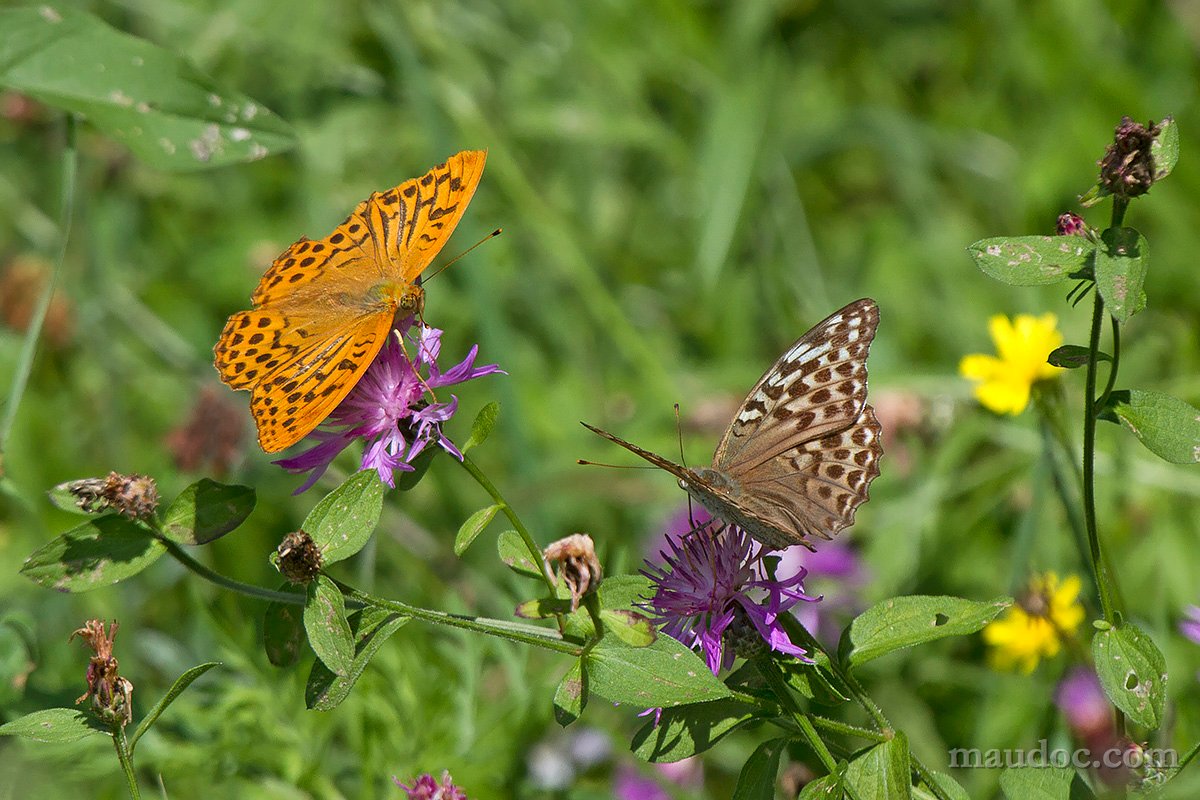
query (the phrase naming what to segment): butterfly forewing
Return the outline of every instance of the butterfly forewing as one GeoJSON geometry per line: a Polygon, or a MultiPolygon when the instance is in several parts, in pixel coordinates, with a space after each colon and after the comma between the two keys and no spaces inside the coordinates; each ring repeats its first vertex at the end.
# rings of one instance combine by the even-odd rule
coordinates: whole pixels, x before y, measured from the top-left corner
{"type": "Polygon", "coordinates": [[[818,440],[851,424],[859,417],[866,402],[867,379],[866,360],[879,318],[877,305],[871,299],[863,299],[850,304],[831,315],[808,331],[773,364],[749,392],[716,450],[712,467],[727,473],[739,473],[754,469],[793,448],[802,441],[818,440]]]}

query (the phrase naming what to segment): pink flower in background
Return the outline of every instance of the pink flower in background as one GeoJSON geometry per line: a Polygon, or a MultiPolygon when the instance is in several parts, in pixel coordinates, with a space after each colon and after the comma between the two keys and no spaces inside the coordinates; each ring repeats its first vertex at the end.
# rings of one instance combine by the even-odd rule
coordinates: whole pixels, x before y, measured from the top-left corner
{"type": "Polygon", "coordinates": [[[468,800],[466,793],[452,783],[450,773],[444,770],[440,783],[427,773],[418,776],[411,785],[403,784],[397,778],[393,778],[393,782],[407,793],[408,800],[468,800]]]}
{"type": "Polygon", "coordinates": [[[1086,739],[1110,731],[1113,723],[1113,712],[1108,700],[1094,671],[1087,667],[1075,667],[1060,682],[1055,693],[1055,702],[1076,735],[1086,739]]]}
{"type": "Polygon", "coordinates": [[[1189,606],[1186,610],[1184,619],[1179,622],[1179,631],[1187,638],[1195,643],[1200,644],[1200,607],[1194,606],[1189,606]]]}

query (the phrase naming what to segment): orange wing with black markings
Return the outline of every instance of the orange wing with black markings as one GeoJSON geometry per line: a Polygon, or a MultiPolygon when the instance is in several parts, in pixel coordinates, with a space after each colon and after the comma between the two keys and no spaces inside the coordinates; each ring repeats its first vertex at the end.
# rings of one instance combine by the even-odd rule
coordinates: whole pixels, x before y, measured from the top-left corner
{"type": "Polygon", "coordinates": [[[349,393],[381,349],[397,315],[408,315],[419,310],[423,295],[417,279],[449,239],[473,195],[482,174],[486,152],[464,150],[422,176],[364,200],[328,237],[314,241],[303,237],[282,253],[266,271],[252,297],[253,309],[231,315],[213,352],[220,378],[233,388],[251,390],[251,411],[257,427],[259,443],[266,452],[277,452],[295,443],[316,428],[349,393]]]}

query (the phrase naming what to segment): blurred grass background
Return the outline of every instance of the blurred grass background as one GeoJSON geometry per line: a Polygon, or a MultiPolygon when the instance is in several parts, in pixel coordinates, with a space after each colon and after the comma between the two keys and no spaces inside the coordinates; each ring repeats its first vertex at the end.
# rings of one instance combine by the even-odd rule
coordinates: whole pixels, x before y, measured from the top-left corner
{"type": "MultiPolygon", "coordinates": [[[[994,313],[1057,311],[1068,342],[1084,342],[1088,318],[1061,303],[1066,286],[1018,290],[989,281],[970,264],[964,246],[988,235],[1046,232],[1095,180],[1095,165],[1123,113],[1143,121],[1174,113],[1183,136],[1180,166],[1126,218],[1152,242],[1148,309],[1127,326],[1121,383],[1200,400],[1194,241],[1200,222],[1196,97],[1200,10],[1188,2],[742,2],[362,2],[339,4],[127,0],[79,4],[124,30],[184,54],[217,80],[267,105],[299,130],[298,150],[249,165],[181,176],[150,171],[84,125],[79,197],[64,281],[3,466],[20,493],[0,500],[0,609],[29,624],[37,649],[31,657],[7,629],[0,719],[71,701],[82,692],[85,652],[65,637],[88,616],[120,619],[117,651],[141,712],[189,665],[224,660],[174,706],[139,752],[147,786],[159,774],[168,797],[397,797],[388,776],[448,768],[473,797],[609,797],[608,766],[594,769],[561,794],[535,788],[529,754],[565,742],[550,717],[550,697],[566,661],[411,623],[384,648],[347,703],[330,715],[303,710],[304,669],[279,672],[260,653],[262,605],[202,585],[165,560],[128,583],[76,597],[49,593],[16,575],[23,558],[75,521],[50,509],[43,490],[64,480],[116,471],[151,473],[168,499],[206,471],[181,469],[168,442],[205,391],[233,404],[246,429],[225,479],[257,487],[260,505],[246,526],[203,552],[212,566],[240,580],[275,585],[267,554],[315,502],[253,445],[246,398],[219,385],[210,352],[227,314],[242,308],[270,259],[298,236],[323,237],[365,195],[419,174],[461,148],[489,149],[484,181],[446,254],[456,254],[497,226],[506,232],[430,282],[426,319],[445,330],[444,358],[457,360],[473,343],[510,373],[464,386],[450,435],[462,442],[473,413],[492,398],[504,404],[497,433],[475,456],[544,543],[581,529],[597,538],[609,573],[636,570],[645,540],[683,497],[665,475],[576,467],[575,458],[626,462],[576,423],[583,418],[660,452],[674,452],[673,402],[681,403],[688,462],[704,463],[740,395],[789,342],[835,308],[862,295],[877,298],[884,315],[871,359],[872,397],[896,407],[883,471],[850,534],[873,573],[861,603],[900,593],[950,593],[981,599],[1012,591],[1031,569],[1080,570],[1059,506],[1037,469],[1039,442],[1032,415],[1001,420],[977,408],[955,368],[963,353],[991,351],[985,320],[994,313]],[[1022,529],[1030,554],[1014,563],[1022,529]]],[[[1158,462],[1123,431],[1103,426],[1099,469],[1102,527],[1132,612],[1167,653],[1175,736],[1158,744],[1183,749],[1200,737],[1197,648],[1174,632],[1182,607],[1200,601],[1200,473],[1158,462]]],[[[989,672],[977,636],[891,657],[867,671],[871,689],[927,762],[944,769],[947,747],[1030,747],[1064,733],[1047,704],[1064,658],[1028,678],[989,672]]],[[[454,531],[486,498],[465,473],[443,458],[415,491],[395,497],[370,554],[344,567],[345,577],[409,603],[503,617],[530,591],[497,564],[486,533],[461,562],[449,550],[454,531]]],[[[0,128],[0,268],[32,275],[55,250],[61,116],[6,94],[0,128]]],[[[85,753],[0,740],[0,796],[125,796],[107,747],[85,753]]],[[[705,757],[707,797],[729,796],[739,767],[765,730],[730,738],[705,757]]],[[[619,761],[638,720],[595,701],[583,720],[611,737],[619,761]]],[[[19,316],[0,332],[0,384],[7,386],[20,346],[19,316]]],[[[974,798],[995,793],[994,772],[959,774],[974,798]]],[[[33,303],[28,280],[7,282],[4,308],[33,303]]],[[[1082,375],[1064,377],[1069,401],[1078,407],[1082,375]]],[[[1103,228],[1107,205],[1086,215],[1103,228]]]]}

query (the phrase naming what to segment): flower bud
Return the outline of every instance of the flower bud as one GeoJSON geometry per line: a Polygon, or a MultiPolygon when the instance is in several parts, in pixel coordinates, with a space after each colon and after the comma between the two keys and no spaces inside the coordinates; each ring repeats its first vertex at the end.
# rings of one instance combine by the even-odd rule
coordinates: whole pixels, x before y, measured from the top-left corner
{"type": "Polygon", "coordinates": [[[1056,231],[1057,235],[1073,235],[1087,237],[1090,231],[1089,227],[1082,217],[1071,212],[1067,212],[1060,215],[1057,220],[1056,231]]]}
{"type": "Polygon", "coordinates": [[[277,549],[274,560],[276,566],[286,579],[293,584],[308,584],[317,577],[323,567],[323,557],[320,549],[309,534],[301,530],[287,534],[277,549]]]}
{"type": "Polygon", "coordinates": [[[81,510],[91,513],[112,509],[132,519],[148,519],[154,516],[159,500],[155,482],[151,477],[136,474],[124,475],[112,471],[105,479],[93,478],[78,480],[66,484],[67,491],[76,498],[76,503],[81,510]]]}

